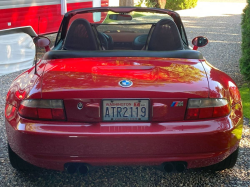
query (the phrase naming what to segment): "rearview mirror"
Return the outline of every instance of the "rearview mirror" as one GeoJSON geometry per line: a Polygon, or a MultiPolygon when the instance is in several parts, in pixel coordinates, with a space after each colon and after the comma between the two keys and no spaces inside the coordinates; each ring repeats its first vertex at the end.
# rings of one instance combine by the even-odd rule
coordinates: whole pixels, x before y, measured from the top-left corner
{"type": "Polygon", "coordinates": [[[49,51],[50,51],[50,47],[49,46],[51,42],[47,37],[42,36],[38,36],[33,39],[34,44],[38,47],[44,47],[47,53],[48,50],[49,51]]]}
{"type": "Polygon", "coordinates": [[[132,20],[132,16],[131,15],[119,14],[110,14],[109,17],[109,19],[114,20],[132,20]]]}
{"type": "Polygon", "coordinates": [[[199,37],[195,37],[192,41],[193,46],[194,44],[193,50],[197,50],[199,46],[200,47],[203,47],[207,45],[208,43],[208,39],[207,38],[202,36],[197,36],[199,37]]]}

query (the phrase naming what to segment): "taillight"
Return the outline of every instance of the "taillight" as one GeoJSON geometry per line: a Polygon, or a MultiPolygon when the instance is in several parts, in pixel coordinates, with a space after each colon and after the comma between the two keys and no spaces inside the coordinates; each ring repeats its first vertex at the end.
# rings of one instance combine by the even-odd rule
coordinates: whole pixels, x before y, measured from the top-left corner
{"type": "Polygon", "coordinates": [[[21,103],[21,104],[18,111],[20,115],[21,116],[25,118],[35,119],[52,120],[66,120],[65,115],[63,101],[61,100],[23,100],[21,103]]]}
{"type": "Polygon", "coordinates": [[[210,118],[214,118],[226,116],[229,114],[231,109],[227,100],[225,99],[215,99],[207,98],[205,99],[189,99],[187,109],[186,115],[186,119],[190,120],[201,119],[210,118]]]}

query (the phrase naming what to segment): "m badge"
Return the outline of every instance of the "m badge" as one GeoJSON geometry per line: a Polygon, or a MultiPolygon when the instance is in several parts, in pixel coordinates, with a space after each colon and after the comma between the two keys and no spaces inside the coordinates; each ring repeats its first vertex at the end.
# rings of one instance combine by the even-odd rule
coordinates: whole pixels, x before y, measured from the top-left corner
{"type": "Polygon", "coordinates": [[[183,101],[174,101],[171,105],[171,107],[179,107],[183,106],[183,101]]]}

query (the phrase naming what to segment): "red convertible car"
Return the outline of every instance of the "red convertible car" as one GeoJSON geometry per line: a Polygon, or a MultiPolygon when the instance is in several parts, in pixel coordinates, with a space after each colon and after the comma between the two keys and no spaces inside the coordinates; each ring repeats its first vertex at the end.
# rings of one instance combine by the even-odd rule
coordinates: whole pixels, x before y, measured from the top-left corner
{"type": "Polygon", "coordinates": [[[230,77],[207,62],[197,48],[204,46],[208,43],[207,38],[199,36],[192,41],[194,48],[190,48],[180,16],[174,11],[152,8],[122,7],[103,7],[76,10],[69,12],[65,15],[57,35],[54,47],[50,49],[47,45],[51,42],[45,37],[40,36],[34,39],[35,44],[40,47],[45,47],[47,51],[35,66],[18,76],[11,85],[6,98],[5,121],[8,140],[9,157],[11,165],[17,169],[29,169],[33,165],[44,168],[64,171],[86,173],[91,167],[107,165],[157,165],[167,172],[175,171],[179,172],[191,168],[201,168],[205,167],[211,170],[223,170],[234,166],[237,159],[243,124],[243,118],[241,98],[236,84],[230,77]],[[84,18],[102,13],[108,13],[107,17],[103,23],[89,22],[84,18]]]}

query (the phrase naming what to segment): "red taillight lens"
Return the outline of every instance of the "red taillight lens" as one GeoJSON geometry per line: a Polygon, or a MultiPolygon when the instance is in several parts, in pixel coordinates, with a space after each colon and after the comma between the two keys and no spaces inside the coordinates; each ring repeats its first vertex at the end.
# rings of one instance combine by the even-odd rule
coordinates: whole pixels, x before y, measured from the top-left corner
{"type": "Polygon", "coordinates": [[[199,117],[199,109],[195,109],[191,108],[187,110],[187,112],[186,119],[198,119],[199,117]]]}
{"type": "Polygon", "coordinates": [[[52,119],[52,112],[50,108],[46,109],[48,108],[38,108],[38,117],[41,119],[52,119]]]}
{"type": "Polygon", "coordinates": [[[52,117],[53,119],[64,120],[65,119],[64,114],[64,110],[62,109],[52,109],[52,117]]]}
{"type": "Polygon", "coordinates": [[[214,118],[226,116],[229,114],[231,109],[226,99],[212,99],[206,98],[208,99],[189,99],[187,109],[186,115],[186,119],[190,120],[199,119],[214,118]]]}
{"type": "Polygon", "coordinates": [[[230,109],[229,105],[225,105],[225,106],[218,107],[214,107],[213,116],[214,117],[219,117],[228,115],[230,113],[230,109]]]}
{"type": "Polygon", "coordinates": [[[25,118],[35,119],[52,120],[66,120],[65,115],[63,101],[61,100],[23,100],[19,108],[19,111],[18,111],[20,115],[21,116],[25,118]]]}
{"type": "Polygon", "coordinates": [[[214,109],[213,107],[209,107],[207,108],[200,108],[199,111],[200,109],[199,118],[212,118],[213,117],[213,113],[214,109]]]}
{"type": "Polygon", "coordinates": [[[19,110],[20,111],[18,111],[21,116],[28,118],[36,118],[34,119],[38,118],[38,113],[37,108],[33,108],[21,105],[20,104],[19,110]]]}

